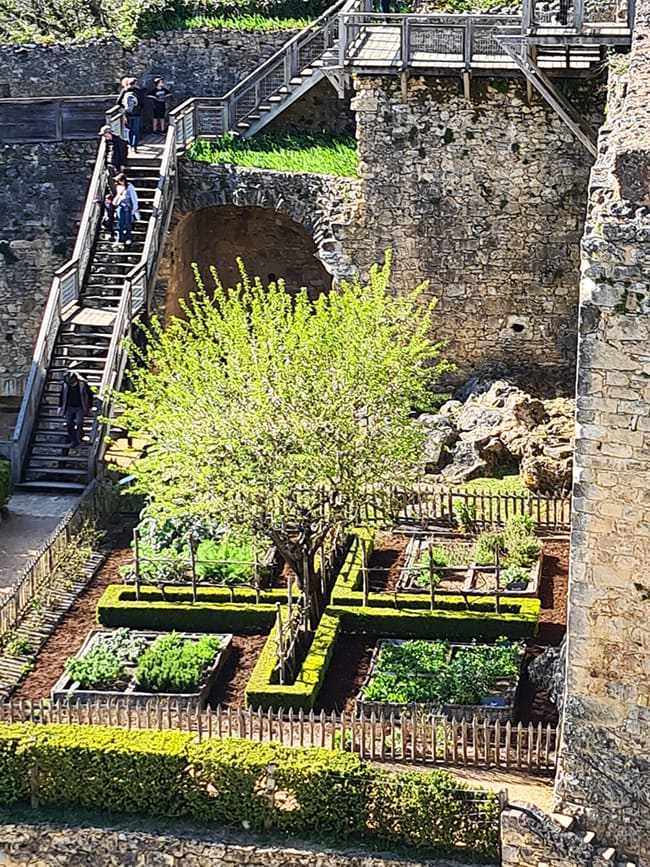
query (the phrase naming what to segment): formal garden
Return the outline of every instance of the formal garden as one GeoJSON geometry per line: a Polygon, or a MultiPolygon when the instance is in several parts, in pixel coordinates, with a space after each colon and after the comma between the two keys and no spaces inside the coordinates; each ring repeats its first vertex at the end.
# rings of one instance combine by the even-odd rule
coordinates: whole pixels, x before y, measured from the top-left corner
{"type": "Polygon", "coordinates": [[[182,320],[142,325],[148,342],[133,347],[129,390],[115,397],[121,407],[113,438],[128,434],[133,445],[128,468],[113,466],[102,483],[95,482],[41,560],[2,607],[3,702],[0,706],[0,791],[4,802],[78,805],[238,823],[299,834],[306,830],[375,844],[494,855],[499,801],[446,776],[441,767],[466,766],[553,773],[556,747],[555,709],[528,678],[527,665],[548,643],[557,644],[564,628],[568,513],[563,502],[526,494],[453,489],[423,482],[419,459],[424,433],[415,420],[414,406],[435,411],[438,378],[450,367],[429,335],[433,306],[422,306],[420,291],[395,299],[389,294],[389,257],[364,286],[354,283],[314,301],[243,276],[239,287],[192,295],[182,320]],[[428,774],[383,769],[385,761],[430,766],[428,774]],[[127,785],[130,779],[146,779],[156,762],[157,791],[127,785]],[[93,785],[79,787],[85,761],[93,768],[93,785]],[[327,795],[328,810],[316,809],[327,795]]]}

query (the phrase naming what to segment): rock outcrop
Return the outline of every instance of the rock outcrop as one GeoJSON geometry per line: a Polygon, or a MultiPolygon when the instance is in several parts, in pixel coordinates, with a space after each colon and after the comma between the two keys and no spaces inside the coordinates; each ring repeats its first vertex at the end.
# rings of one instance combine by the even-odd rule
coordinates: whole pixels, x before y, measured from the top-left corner
{"type": "Polygon", "coordinates": [[[443,405],[438,414],[423,414],[419,419],[429,430],[423,458],[425,473],[436,474],[439,480],[451,484],[459,484],[474,478],[491,476],[497,466],[510,463],[519,465],[524,484],[533,491],[541,493],[566,493],[571,487],[574,426],[574,402],[564,398],[540,400],[503,380],[489,383],[477,380],[460,392],[466,401],[452,400],[443,405]]]}

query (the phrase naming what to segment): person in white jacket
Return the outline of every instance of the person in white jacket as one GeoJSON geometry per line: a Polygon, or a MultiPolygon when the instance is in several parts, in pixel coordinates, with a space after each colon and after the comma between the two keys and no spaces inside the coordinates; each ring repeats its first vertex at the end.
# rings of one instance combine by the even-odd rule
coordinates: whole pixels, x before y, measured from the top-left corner
{"type": "Polygon", "coordinates": [[[116,192],[113,198],[118,227],[118,239],[114,246],[122,245],[123,248],[128,248],[132,243],[132,233],[133,219],[139,219],[139,208],[137,192],[124,173],[118,173],[115,177],[116,192]]]}

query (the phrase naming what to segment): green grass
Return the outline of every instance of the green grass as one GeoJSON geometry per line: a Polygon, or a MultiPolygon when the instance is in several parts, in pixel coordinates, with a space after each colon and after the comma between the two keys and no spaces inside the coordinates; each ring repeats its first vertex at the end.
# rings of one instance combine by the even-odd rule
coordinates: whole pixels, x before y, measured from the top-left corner
{"type": "Polygon", "coordinates": [[[192,29],[258,31],[265,32],[298,29],[302,29],[310,23],[310,18],[284,18],[266,17],[260,14],[243,14],[238,16],[200,15],[192,16],[188,18],[178,18],[166,23],[166,30],[192,30],[192,29]]]}
{"type": "Polygon", "coordinates": [[[355,140],[351,137],[337,138],[304,134],[260,134],[247,140],[228,136],[215,142],[196,141],[192,144],[187,153],[192,160],[214,163],[229,163],[243,166],[291,172],[305,172],[350,177],[358,176],[358,163],[355,140]]]}
{"type": "Polygon", "coordinates": [[[530,493],[524,484],[519,474],[513,474],[511,475],[505,475],[500,478],[480,478],[469,481],[462,485],[461,489],[469,493],[496,495],[521,494],[530,493]]]}

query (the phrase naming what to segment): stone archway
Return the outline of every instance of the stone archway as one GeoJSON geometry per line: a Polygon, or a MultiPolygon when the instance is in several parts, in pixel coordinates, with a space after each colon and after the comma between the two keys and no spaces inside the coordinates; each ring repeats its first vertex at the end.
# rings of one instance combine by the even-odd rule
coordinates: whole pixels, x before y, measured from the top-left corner
{"type": "Polygon", "coordinates": [[[213,265],[222,283],[232,287],[240,278],[236,258],[241,258],[249,276],[259,276],[266,283],[283,277],[289,290],[294,292],[303,286],[308,287],[311,297],[330,290],[332,278],[317,257],[317,248],[314,239],[305,227],[286,215],[269,208],[228,204],[204,206],[183,216],[176,224],[171,240],[172,253],[168,265],[168,288],[165,309],[166,316],[179,314],[179,301],[197,288],[191,264],[197,264],[204,283],[208,289],[214,284],[210,271],[213,265]]]}

